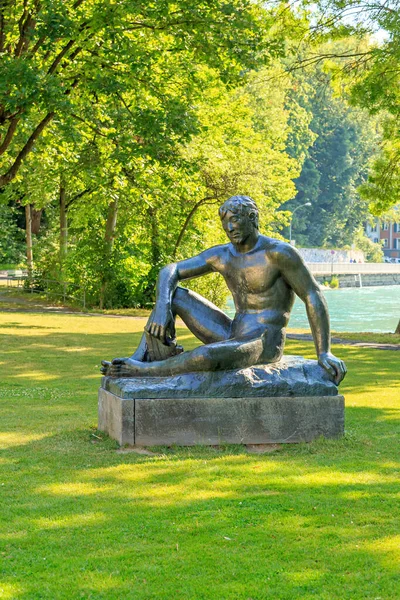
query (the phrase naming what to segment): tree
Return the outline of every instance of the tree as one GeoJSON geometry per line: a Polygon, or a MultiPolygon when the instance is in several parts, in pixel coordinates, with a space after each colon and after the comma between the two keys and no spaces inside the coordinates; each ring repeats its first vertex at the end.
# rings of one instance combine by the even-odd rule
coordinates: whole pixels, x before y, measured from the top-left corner
{"type": "Polygon", "coordinates": [[[300,245],[339,247],[352,244],[358,229],[368,215],[368,204],[358,192],[359,185],[366,179],[368,162],[376,150],[377,143],[376,122],[364,111],[351,107],[345,97],[336,94],[331,83],[331,75],[321,67],[311,74],[307,72],[297,77],[305,77],[308,85],[314,90],[305,101],[312,115],[311,128],[315,135],[315,141],[309,150],[300,176],[295,182],[297,190],[296,197],[285,207],[291,209],[310,201],[313,208],[296,213],[296,218],[293,223],[294,236],[300,245]],[[313,217],[309,218],[311,210],[313,217]]]}
{"type": "Polygon", "coordinates": [[[112,0],[76,0],[70,3],[61,3],[56,0],[18,0],[0,3],[0,132],[0,187],[4,187],[16,178],[22,165],[51,123],[58,119],[73,132],[77,122],[86,121],[96,127],[101,124],[102,134],[111,137],[117,130],[121,143],[126,140],[116,125],[119,112],[128,111],[136,124],[136,137],[130,139],[142,151],[153,151],[162,141],[166,150],[172,134],[183,137],[193,133],[195,126],[190,108],[194,92],[198,90],[197,71],[198,64],[208,64],[218,71],[225,80],[239,78],[244,68],[252,68],[280,49],[268,39],[267,32],[271,24],[271,15],[258,4],[249,0],[190,2],[179,0],[173,4],[166,0],[145,4],[133,0],[117,3],[112,0]],[[114,111],[105,111],[111,100],[114,111]]]}
{"type": "MultiPolygon", "coordinates": [[[[0,187],[40,210],[53,203],[57,194],[60,213],[60,244],[59,261],[64,270],[67,252],[67,217],[76,201],[94,202],[109,218],[94,219],[103,225],[100,280],[104,296],[112,271],[112,255],[117,227],[117,204],[143,201],[138,189],[149,179],[148,170],[168,172],[169,168],[184,172],[190,171],[179,149],[199,131],[197,104],[204,94],[203,66],[228,87],[245,80],[246,71],[264,63],[283,52],[282,35],[272,9],[267,12],[262,2],[247,0],[192,2],[181,0],[172,4],[167,0],[145,4],[132,0],[118,4],[112,0],[76,0],[70,3],[60,3],[55,0],[19,0],[0,4],[0,187]],[[97,154],[94,160],[82,161],[91,152],[97,154]],[[110,193],[106,199],[104,180],[108,183],[110,193]],[[137,192],[127,193],[127,185],[134,187],[137,192]]],[[[146,210],[146,214],[154,220],[155,210],[146,210]]],[[[95,218],[90,206],[88,212],[95,218]]]]}
{"type": "MultiPolygon", "coordinates": [[[[323,0],[317,3],[318,12],[314,14],[314,21],[311,29],[313,40],[340,40],[333,48],[318,48],[305,58],[298,56],[296,65],[318,65],[327,60],[331,61],[331,70],[339,87],[346,90],[351,104],[361,108],[373,115],[378,115],[383,124],[383,139],[380,145],[380,153],[372,164],[368,181],[361,189],[362,196],[370,202],[371,211],[378,216],[399,201],[399,188],[400,174],[399,169],[400,131],[398,125],[398,118],[400,107],[400,98],[398,92],[400,73],[398,67],[400,56],[400,4],[398,0],[379,1],[351,0],[345,3],[340,0],[323,0]],[[342,45],[342,40],[349,37],[356,42],[351,48],[342,45]]],[[[310,39],[306,34],[305,43],[310,39]]]]}

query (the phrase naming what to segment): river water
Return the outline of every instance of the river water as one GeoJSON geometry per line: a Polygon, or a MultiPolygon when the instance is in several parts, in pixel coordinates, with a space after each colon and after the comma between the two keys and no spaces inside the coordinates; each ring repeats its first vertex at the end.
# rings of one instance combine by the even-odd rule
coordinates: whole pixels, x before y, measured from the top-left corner
{"type": "MultiPolygon", "coordinates": [[[[332,331],[355,332],[367,331],[374,332],[394,332],[400,317],[400,285],[394,286],[384,286],[357,288],[346,288],[334,290],[327,289],[324,294],[328,304],[332,331]]],[[[289,324],[289,328],[298,328],[309,329],[305,307],[302,301],[297,297],[295,302],[289,324]]],[[[228,314],[232,316],[234,312],[232,302],[230,300],[228,314]]]]}

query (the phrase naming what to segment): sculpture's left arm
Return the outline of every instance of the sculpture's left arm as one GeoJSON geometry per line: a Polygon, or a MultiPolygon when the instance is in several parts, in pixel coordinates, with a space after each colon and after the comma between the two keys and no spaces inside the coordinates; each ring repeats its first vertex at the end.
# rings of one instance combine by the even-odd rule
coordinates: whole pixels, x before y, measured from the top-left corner
{"type": "Polygon", "coordinates": [[[298,252],[292,247],[285,244],[281,252],[277,254],[279,266],[283,277],[288,284],[306,305],[306,309],[315,345],[319,363],[323,367],[334,377],[337,384],[343,379],[346,373],[346,368],[344,362],[334,356],[330,350],[330,328],[328,308],[323,294],[314,278],[298,252]]]}

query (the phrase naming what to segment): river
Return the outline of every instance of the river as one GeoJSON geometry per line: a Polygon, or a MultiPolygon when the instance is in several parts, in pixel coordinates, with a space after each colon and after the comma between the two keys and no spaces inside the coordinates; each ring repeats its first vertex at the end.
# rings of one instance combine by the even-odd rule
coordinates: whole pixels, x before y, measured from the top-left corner
{"type": "MultiPolygon", "coordinates": [[[[332,331],[347,331],[360,332],[364,331],[377,332],[394,332],[400,317],[400,286],[384,286],[357,288],[346,288],[334,290],[327,289],[324,294],[328,304],[332,331]]],[[[289,324],[289,328],[296,328],[309,329],[305,307],[302,301],[297,297],[295,302],[289,324]]],[[[232,301],[230,300],[228,314],[233,315],[232,301]]]]}

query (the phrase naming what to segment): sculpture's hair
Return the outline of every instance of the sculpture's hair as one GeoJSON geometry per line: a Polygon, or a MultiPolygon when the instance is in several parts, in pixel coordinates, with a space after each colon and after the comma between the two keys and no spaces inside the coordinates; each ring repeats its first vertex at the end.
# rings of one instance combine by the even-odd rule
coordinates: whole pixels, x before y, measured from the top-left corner
{"type": "Polygon", "coordinates": [[[219,209],[219,215],[222,220],[228,211],[232,212],[234,214],[243,214],[248,216],[253,215],[255,216],[252,219],[254,226],[258,229],[259,225],[258,220],[258,209],[256,203],[248,196],[237,195],[231,197],[223,203],[223,204],[219,209]]]}

